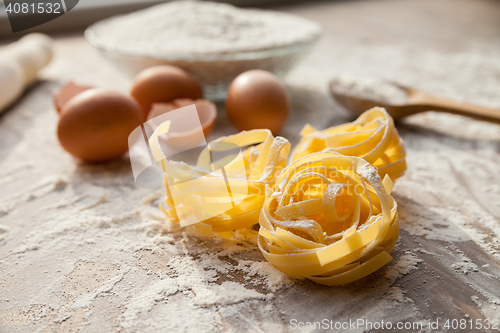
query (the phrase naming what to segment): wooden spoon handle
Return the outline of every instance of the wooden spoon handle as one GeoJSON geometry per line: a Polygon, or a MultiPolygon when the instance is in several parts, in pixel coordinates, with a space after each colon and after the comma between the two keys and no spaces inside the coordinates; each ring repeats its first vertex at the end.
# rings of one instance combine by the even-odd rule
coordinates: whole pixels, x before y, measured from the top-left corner
{"type": "Polygon", "coordinates": [[[458,102],[437,97],[428,95],[427,95],[419,100],[419,108],[423,111],[424,109],[429,110],[441,111],[455,114],[467,116],[482,120],[500,123],[500,110],[493,109],[483,106],[465,103],[458,102]]]}

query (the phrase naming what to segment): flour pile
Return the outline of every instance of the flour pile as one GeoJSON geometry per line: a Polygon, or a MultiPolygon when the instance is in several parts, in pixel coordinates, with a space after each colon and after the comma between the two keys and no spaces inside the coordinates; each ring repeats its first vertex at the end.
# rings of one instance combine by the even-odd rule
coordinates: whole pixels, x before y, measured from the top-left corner
{"type": "Polygon", "coordinates": [[[251,9],[240,9],[231,5],[205,1],[173,1],[130,14],[106,20],[91,27],[95,42],[107,49],[118,53],[148,55],[155,57],[160,57],[225,54],[268,50],[298,44],[308,43],[318,38],[321,33],[321,28],[317,23],[292,15],[276,12],[251,9]]]}

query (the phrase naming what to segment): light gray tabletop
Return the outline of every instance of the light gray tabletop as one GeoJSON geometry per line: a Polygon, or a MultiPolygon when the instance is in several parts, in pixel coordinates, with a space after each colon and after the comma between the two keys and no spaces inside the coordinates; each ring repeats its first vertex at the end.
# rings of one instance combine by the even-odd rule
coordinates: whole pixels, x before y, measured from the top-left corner
{"type": "MultiPolygon", "coordinates": [[[[382,320],[393,325],[423,323],[423,331],[469,332],[473,328],[492,326],[500,317],[500,126],[451,115],[428,112],[399,122],[397,127],[406,144],[408,172],[397,182],[393,194],[399,204],[402,236],[393,252],[394,260],[371,276],[344,287],[327,287],[286,277],[267,264],[255,245],[256,230],[243,231],[230,241],[171,226],[156,207],[163,198],[163,192],[136,188],[127,158],[102,166],[78,164],[59,147],[55,134],[57,116],[52,106],[52,92],[66,79],[127,91],[131,83],[84,40],[80,33],[55,37],[56,58],[41,74],[42,80],[26,92],[20,101],[0,116],[0,332],[319,332],[337,324],[345,327],[339,331],[354,332],[377,330],[382,320]]],[[[320,1],[275,8],[320,21],[325,29],[323,40],[286,79],[292,102],[292,111],[288,124],[280,134],[296,145],[301,127],[307,122],[321,129],[352,120],[347,112],[332,100],[327,91],[327,82],[338,74],[382,77],[421,88],[434,94],[500,108],[500,3],[492,0],[417,0],[411,1],[381,0],[373,1],[320,1]]],[[[217,124],[211,138],[234,132],[220,107],[217,124]]]]}

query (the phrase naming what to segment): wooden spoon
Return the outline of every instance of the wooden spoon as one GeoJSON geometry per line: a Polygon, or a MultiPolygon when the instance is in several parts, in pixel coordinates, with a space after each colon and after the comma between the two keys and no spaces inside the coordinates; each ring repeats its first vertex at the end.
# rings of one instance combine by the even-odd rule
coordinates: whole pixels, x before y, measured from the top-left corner
{"type": "Polygon", "coordinates": [[[376,106],[384,107],[387,111],[394,119],[398,119],[418,113],[428,111],[439,111],[462,115],[482,120],[493,122],[500,123],[500,110],[493,109],[482,106],[471,104],[458,102],[430,95],[417,89],[404,86],[394,83],[393,84],[406,91],[408,96],[408,101],[403,104],[391,104],[374,100],[351,96],[335,89],[334,82],[330,82],[330,89],[331,93],[336,100],[354,114],[358,116],[365,111],[376,106]]]}

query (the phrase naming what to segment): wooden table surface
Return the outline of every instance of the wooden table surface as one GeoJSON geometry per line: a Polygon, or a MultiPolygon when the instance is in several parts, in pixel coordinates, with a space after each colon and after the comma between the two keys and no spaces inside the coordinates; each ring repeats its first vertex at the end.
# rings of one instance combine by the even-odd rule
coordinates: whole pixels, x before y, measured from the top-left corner
{"type": "MultiPolygon", "coordinates": [[[[303,280],[290,280],[273,272],[255,248],[255,231],[248,231],[232,241],[206,237],[168,226],[154,206],[162,199],[162,192],[136,188],[127,158],[104,166],[79,165],[59,148],[54,134],[57,118],[51,103],[51,94],[66,79],[126,91],[132,82],[96,52],[80,34],[55,36],[56,59],[41,73],[41,81],[29,89],[20,101],[0,116],[0,319],[0,332],[262,332],[329,331],[323,328],[295,329],[291,322],[315,322],[325,319],[343,322],[360,319],[390,322],[423,322],[425,331],[469,332],[471,327],[454,329],[443,326],[447,319],[465,319],[468,323],[500,320],[500,126],[449,115],[430,113],[417,115],[396,124],[407,146],[408,173],[397,182],[393,194],[398,202],[401,219],[401,236],[390,264],[368,277],[345,287],[328,288],[303,280]],[[267,267],[270,273],[252,273],[252,267],[267,267]],[[439,329],[431,329],[426,322],[439,320],[439,329]],[[203,258],[213,260],[212,268],[203,258]],[[268,278],[278,278],[273,285],[268,278]]],[[[295,144],[305,122],[322,129],[351,120],[349,114],[331,99],[326,89],[328,80],[341,73],[387,77],[440,95],[500,107],[500,2],[491,0],[381,0],[373,1],[323,1],[274,7],[321,22],[325,31],[323,40],[286,79],[292,102],[292,115],[281,134],[295,144]]],[[[212,138],[235,132],[226,119],[222,105],[212,138]]],[[[348,332],[370,331],[365,327],[341,330],[348,332]]],[[[483,328],[473,331],[495,331],[483,328]]]]}

